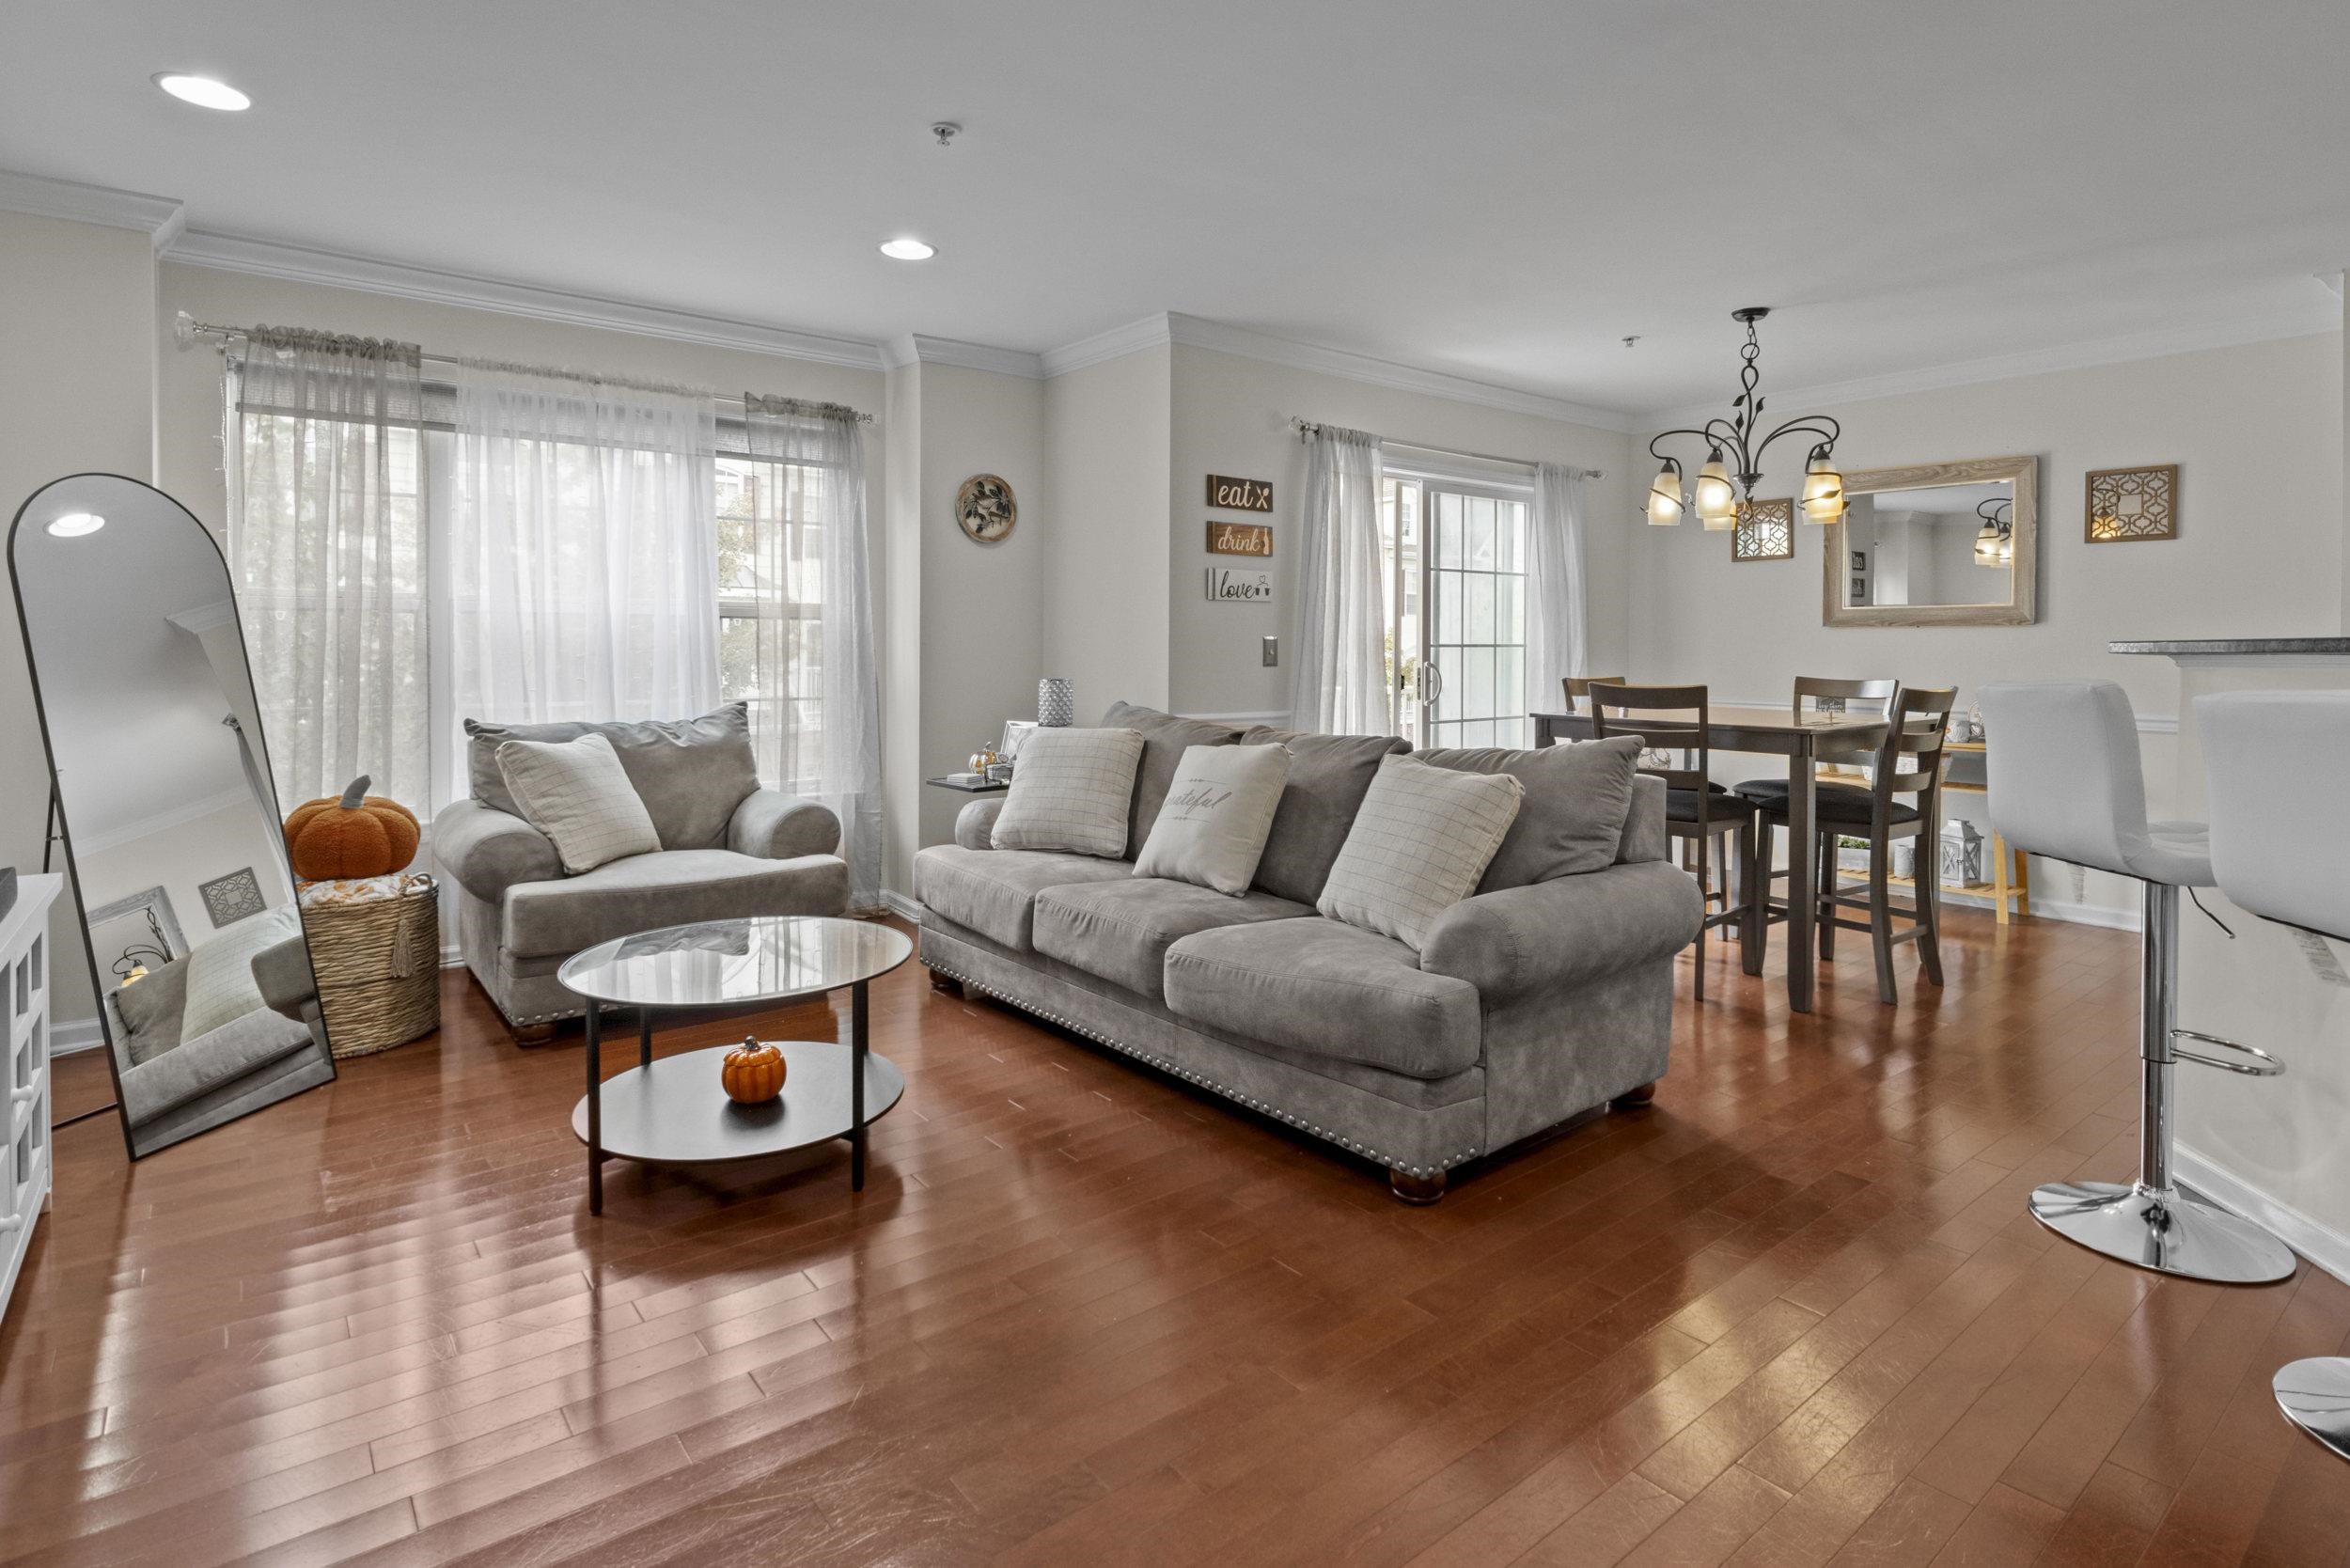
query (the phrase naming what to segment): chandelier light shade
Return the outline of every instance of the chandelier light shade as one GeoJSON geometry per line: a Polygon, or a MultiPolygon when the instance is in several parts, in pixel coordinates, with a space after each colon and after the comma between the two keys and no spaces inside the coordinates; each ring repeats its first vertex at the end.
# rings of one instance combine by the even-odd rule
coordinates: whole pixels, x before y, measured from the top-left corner
{"type": "Polygon", "coordinates": [[[1763,399],[1759,393],[1759,341],[1756,323],[1769,313],[1768,307],[1744,307],[1731,313],[1747,330],[1742,352],[1741,392],[1733,400],[1733,416],[1710,420],[1702,427],[1665,431],[1652,440],[1649,450],[1663,463],[1648,495],[1646,513],[1651,525],[1670,526],[1693,510],[1709,532],[1733,529],[1740,505],[1751,503],[1762,479],[1762,463],[1764,451],[1784,437],[1800,434],[1813,441],[1802,488],[1801,508],[1810,523],[1825,525],[1842,521],[1847,508],[1843,480],[1832,459],[1841,431],[1840,422],[1825,415],[1799,416],[1760,435],[1763,399]],[[1708,457],[1697,476],[1693,494],[1684,492],[1680,462],[1660,449],[1661,445],[1680,436],[1702,442],[1708,457]]]}
{"type": "Polygon", "coordinates": [[[1973,557],[1977,564],[1991,567],[2012,564],[2013,553],[2012,502],[1995,498],[1982,503],[1977,510],[1983,521],[1974,541],[1973,557]]]}

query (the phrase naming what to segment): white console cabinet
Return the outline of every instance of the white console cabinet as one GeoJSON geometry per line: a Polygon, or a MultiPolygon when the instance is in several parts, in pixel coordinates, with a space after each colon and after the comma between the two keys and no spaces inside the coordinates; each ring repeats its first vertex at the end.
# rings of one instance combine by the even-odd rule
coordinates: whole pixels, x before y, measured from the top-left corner
{"type": "Polygon", "coordinates": [[[45,874],[21,877],[14,903],[0,917],[0,1042],[6,1056],[0,1059],[0,1086],[7,1092],[0,1105],[0,1316],[4,1316],[36,1227],[46,1211],[51,1188],[50,1001],[48,913],[62,890],[62,875],[45,874]]]}

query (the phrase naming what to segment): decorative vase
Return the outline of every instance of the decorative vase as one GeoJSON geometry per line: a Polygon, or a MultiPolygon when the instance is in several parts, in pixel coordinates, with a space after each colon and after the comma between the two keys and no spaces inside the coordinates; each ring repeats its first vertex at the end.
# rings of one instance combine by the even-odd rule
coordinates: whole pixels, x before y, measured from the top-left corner
{"type": "Polygon", "coordinates": [[[778,1098],[785,1082],[789,1064],[777,1045],[748,1037],[743,1044],[728,1051],[723,1060],[721,1069],[722,1084],[728,1098],[738,1104],[749,1105],[765,1104],[778,1098]]]}
{"type": "Polygon", "coordinates": [[[1071,727],[1073,723],[1074,712],[1073,682],[1068,677],[1047,677],[1040,680],[1038,697],[1038,722],[1042,727],[1056,728],[1071,727]]]}

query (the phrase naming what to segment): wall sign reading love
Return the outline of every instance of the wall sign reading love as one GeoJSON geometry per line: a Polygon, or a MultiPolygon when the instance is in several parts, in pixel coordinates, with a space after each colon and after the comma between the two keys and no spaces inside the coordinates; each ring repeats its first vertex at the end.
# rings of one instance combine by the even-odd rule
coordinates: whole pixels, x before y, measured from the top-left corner
{"type": "Polygon", "coordinates": [[[1274,597],[1271,572],[1267,571],[1215,567],[1206,569],[1206,595],[1209,600],[1221,603],[1270,603],[1274,597]]]}
{"type": "Polygon", "coordinates": [[[1274,510],[1272,487],[1269,482],[1211,474],[1206,477],[1207,504],[1213,507],[1267,512],[1274,510]]]}
{"type": "Polygon", "coordinates": [[[1270,525],[1229,523],[1211,520],[1206,523],[1207,551],[1214,554],[1270,557],[1273,553],[1273,531],[1270,525]]]}

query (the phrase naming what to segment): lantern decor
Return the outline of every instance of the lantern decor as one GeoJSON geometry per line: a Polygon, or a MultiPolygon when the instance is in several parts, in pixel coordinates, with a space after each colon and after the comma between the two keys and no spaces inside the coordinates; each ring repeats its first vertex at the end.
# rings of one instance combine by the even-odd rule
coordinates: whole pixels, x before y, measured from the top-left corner
{"type": "Polygon", "coordinates": [[[787,1076],[787,1061],[778,1045],[747,1036],[743,1044],[728,1051],[721,1064],[722,1085],[730,1101],[746,1105],[764,1105],[779,1097],[787,1076]]]}
{"type": "Polygon", "coordinates": [[[338,797],[321,798],[299,806],[284,823],[290,858],[296,875],[310,882],[379,877],[405,869],[415,857],[419,842],[419,828],[415,814],[393,800],[366,793],[371,779],[363,774],[338,797]]]}
{"type": "Polygon", "coordinates": [[[1741,392],[1733,400],[1732,419],[1711,418],[1703,427],[1665,431],[1652,440],[1649,451],[1663,463],[1647,496],[1646,515],[1653,526],[1674,525],[1692,509],[1708,531],[1731,531],[1737,526],[1742,502],[1752,506],[1755,488],[1762,482],[1762,461],[1766,448],[1785,436],[1803,435],[1813,440],[1798,504],[1810,523],[1828,525],[1842,521],[1846,509],[1842,478],[1834,465],[1833,449],[1841,433],[1840,422],[1825,415],[1804,416],[1788,421],[1757,439],[1764,399],[1759,394],[1759,340],[1755,323],[1769,314],[1768,307],[1742,307],[1731,318],[1747,327],[1747,340],[1742,349],[1741,392]],[[1684,492],[1681,462],[1659,451],[1658,443],[1684,435],[1703,442],[1707,455],[1691,492],[1684,492]]]}

